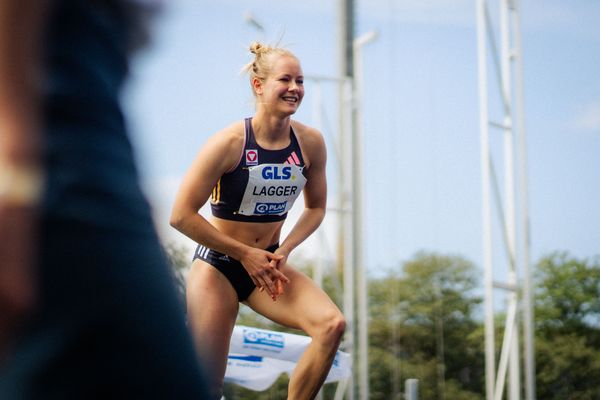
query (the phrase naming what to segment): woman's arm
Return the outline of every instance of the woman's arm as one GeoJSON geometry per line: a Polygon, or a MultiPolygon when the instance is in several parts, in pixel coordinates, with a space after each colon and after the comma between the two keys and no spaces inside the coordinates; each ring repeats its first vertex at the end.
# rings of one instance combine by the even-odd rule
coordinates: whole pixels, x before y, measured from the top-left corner
{"type": "Polygon", "coordinates": [[[301,215],[288,235],[282,243],[276,254],[283,254],[286,258],[296,247],[310,236],[319,226],[324,218],[326,210],[327,191],[326,172],[326,147],[322,135],[317,131],[311,128],[306,127],[306,129],[302,134],[301,144],[303,147],[303,152],[309,163],[306,170],[307,182],[303,191],[305,207],[301,215]]]}
{"type": "Polygon", "coordinates": [[[210,138],[200,151],[185,175],[176,197],[172,211],[170,222],[172,226],[196,242],[239,260],[245,251],[247,246],[222,233],[212,226],[198,211],[208,200],[214,187],[222,175],[237,163],[243,141],[238,133],[239,127],[230,127],[218,133],[210,138]]]}
{"type": "Polygon", "coordinates": [[[33,256],[36,252],[35,233],[37,222],[36,211],[41,191],[39,144],[39,87],[41,72],[41,37],[47,1],[31,0],[1,0],[0,5],[0,363],[7,352],[10,343],[17,333],[18,328],[33,306],[35,297],[35,276],[33,256]]]}

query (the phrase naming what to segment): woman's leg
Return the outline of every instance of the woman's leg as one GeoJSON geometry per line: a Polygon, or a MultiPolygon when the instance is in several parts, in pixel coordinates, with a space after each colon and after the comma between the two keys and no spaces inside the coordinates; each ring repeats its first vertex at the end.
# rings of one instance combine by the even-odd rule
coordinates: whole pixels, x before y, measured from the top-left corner
{"type": "Polygon", "coordinates": [[[195,345],[208,379],[208,385],[212,398],[217,399],[221,397],[231,335],[234,327],[239,307],[237,295],[227,278],[212,266],[201,260],[197,259],[193,264],[187,282],[187,289],[186,294],[187,300],[188,322],[193,334],[195,345]]]}
{"type": "Polygon", "coordinates": [[[254,291],[246,302],[254,310],[272,320],[285,326],[302,330],[311,337],[312,341],[298,363],[290,380],[288,395],[288,399],[313,399],[320,389],[329,371],[333,361],[345,328],[345,321],[341,312],[328,296],[307,276],[287,265],[280,270],[292,281],[285,288],[285,293],[274,302],[266,292],[254,291]]]}

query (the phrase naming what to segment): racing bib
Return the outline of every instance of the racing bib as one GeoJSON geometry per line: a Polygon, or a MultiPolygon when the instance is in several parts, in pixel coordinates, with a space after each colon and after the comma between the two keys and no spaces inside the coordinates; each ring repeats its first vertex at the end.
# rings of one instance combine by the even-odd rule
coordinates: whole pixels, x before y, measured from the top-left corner
{"type": "Polygon", "coordinates": [[[238,213],[244,215],[281,215],[289,211],[306,183],[306,179],[302,173],[302,167],[291,164],[262,164],[260,165],[248,167],[249,172],[248,183],[242,199],[238,213]]]}

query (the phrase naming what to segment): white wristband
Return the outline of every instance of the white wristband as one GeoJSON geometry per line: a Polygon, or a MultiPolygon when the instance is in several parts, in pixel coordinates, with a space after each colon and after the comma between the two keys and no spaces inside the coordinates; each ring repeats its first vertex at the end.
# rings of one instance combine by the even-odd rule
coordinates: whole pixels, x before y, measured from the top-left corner
{"type": "Polygon", "coordinates": [[[27,167],[11,165],[0,163],[0,204],[4,204],[14,206],[37,206],[41,200],[44,184],[43,173],[39,168],[33,167],[27,167]]]}

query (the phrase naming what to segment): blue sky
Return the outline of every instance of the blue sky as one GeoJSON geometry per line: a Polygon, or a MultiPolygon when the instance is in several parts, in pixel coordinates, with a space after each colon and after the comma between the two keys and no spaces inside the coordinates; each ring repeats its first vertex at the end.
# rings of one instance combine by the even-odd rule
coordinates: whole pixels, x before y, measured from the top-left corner
{"type": "MultiPolygon", "coordinates": [[[[365,253],[370,275],[408,259],[421,249],[462,255],[480,265],[482,258],[481,185],[475,0],[362,0],[356,4],[356,35],[375,30],[379,38],[363,48],[364,82],[364,141],[365,253]]],[[[336,1],[275,2],[264,0],[170,0],[157,24],[155,43],[135,60],[132,79],[124,98],[147,192],[156,211],[157,225],[167,241],[192,244],[167,226],[168,213],[180,180],[206,138],[231,122],[253,114],[252,97],[247,78],[238,72],[250,59],[248,44],[256,39],[274,43],[279,39],[301,59],[305,75],[335,75],[337,71],[336,26],[336,1]],[[243,20],[248,11],[266,28],[261,33],[243,20]]],[[[522,2],[522,37],[524,68],[525,118],[528,152],[529,205],[531,218],[531,257],[533,261],[550,251],[563,250],[581,258],[600,254],[600,24],[600,2],[593,0],[570,1],[532,0],[522,2]]],[[[337,100],[331,84],[323,86],[325,112],[322,127],[330,153],[329,161],[330,201],[335,202],[336,190],[335,125],[337,100]]],[[[324,231],[297,250],[298,256],[333,252],[335,213],[328,213],[324,231]]],[[[306,123],[315,125],[315,84],[308,81],[304,103],[296,117],[306,123]]],[[[496,262],[503,263],[501,243],[495,231],[496,262]]],[[[491,130],[493,145],[501,146],[501,134],[491,130]]],[[[502,170],[500,153],[496,155],[496,169],[502,170]]]]}

